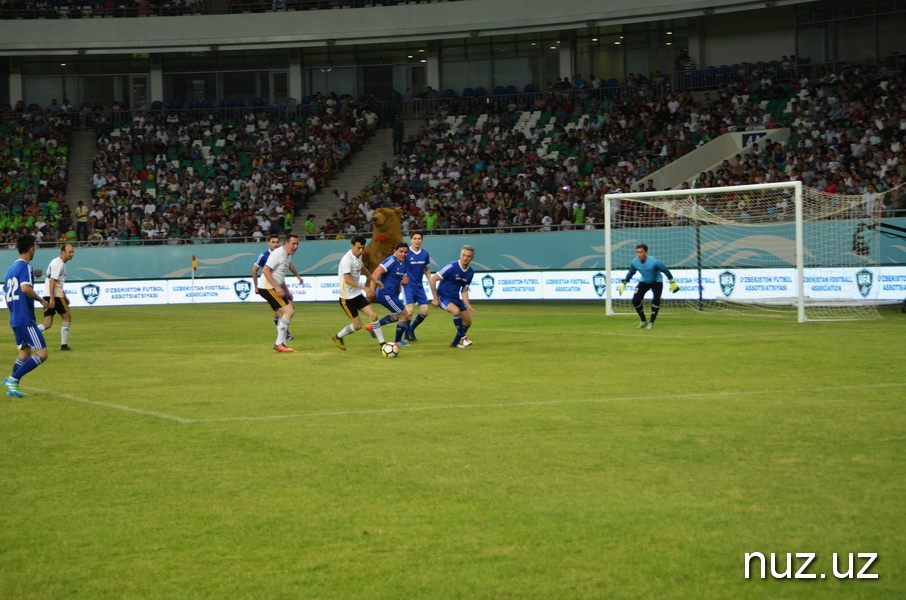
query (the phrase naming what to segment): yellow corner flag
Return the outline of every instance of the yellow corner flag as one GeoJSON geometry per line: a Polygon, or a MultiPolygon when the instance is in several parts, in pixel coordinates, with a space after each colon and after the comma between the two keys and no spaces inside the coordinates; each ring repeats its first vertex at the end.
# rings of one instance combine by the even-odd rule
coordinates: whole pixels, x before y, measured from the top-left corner
{"type": "Polygon", "coordinates": [[[193,273],[197,270],[198,266],[198,262],[196,256],[192,254],[192,265],[193,273]]]}

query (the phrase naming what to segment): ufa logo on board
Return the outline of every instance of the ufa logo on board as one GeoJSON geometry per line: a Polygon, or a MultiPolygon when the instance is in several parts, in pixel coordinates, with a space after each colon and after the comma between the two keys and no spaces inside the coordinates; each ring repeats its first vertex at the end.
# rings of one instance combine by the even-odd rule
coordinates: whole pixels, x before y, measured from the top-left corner
{"type": "Polygon", "coordinates": [[[606,290],[606,277],[603,273],[598,273],[593,276],[592,281],[595,292],[600,298],[605,294],[606,290]]]}
{"type": "Polygon", "coordinates": [[[87,284],[81,287],[81,293],[83,298],[89,305],[93,305],[99,298],[100,290],[99,286],[92,284],[87,284]]]}
{"type": "Polygon", "coordinates": [[[490,298],[493,293],[495,282],[494,278],[490,275],[485,275],[482,279],[482,286],[486,297],[490,298]]]}
{"type": "Polygon", "coordinates": [[[250,295],[252,291],[252,287],[251,283],[245,280],[241,280],[234,282],[233,287],[236,295],[240,301],[246,301],[250,295]]]}
{"type": "Polygon", "coordinates": [[[873,286],[873,273],[864,269],[856,273],[856,281],[858,290],[862,297],[867,297],[870,293],[873,286]]]}
{"type": "Polygon", "coordinates": [[[735,281],[736,279],[735,274],[729,271],[725,271],[719,275],[719,281],[721,292],[728,298],[733,292],[735,288],[735,281]]]}

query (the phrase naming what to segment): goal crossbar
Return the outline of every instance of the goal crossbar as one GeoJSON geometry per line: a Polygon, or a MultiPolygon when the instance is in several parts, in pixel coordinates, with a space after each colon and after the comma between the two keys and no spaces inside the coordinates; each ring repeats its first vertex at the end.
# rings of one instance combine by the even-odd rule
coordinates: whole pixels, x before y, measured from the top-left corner
{"type": "Polygon", "coordinates": [[[877,304],[866,292],[851,298],[852,290],[871,290],[870,280],[879,260],[872,252],[878,244],[864,243],[864,236],[878,235],[871,219],[881,201],[868,195],[829,195],[795,181],[708,188],[606,194],[604,200],[605,271],[608,283],[605,294],[607,315],[630,312],[624,299],[614,297],[620,280],[614,277],[614,268],[628,267],[636,243],[644,243],[671,269],[685,272],[681,297],[700,310],[716,307],[761,307],[767,312],[794,311],[798,321],[848,318],[877,318],[877,304]],[[735,281],[747,283],[736,288],[735,281]]]}

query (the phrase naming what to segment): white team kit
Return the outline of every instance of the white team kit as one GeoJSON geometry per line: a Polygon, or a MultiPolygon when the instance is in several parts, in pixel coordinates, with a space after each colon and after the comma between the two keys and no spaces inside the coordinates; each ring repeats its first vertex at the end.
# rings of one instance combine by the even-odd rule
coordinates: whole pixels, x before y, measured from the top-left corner
{"type": "Polygon", "coordinates": [[[44,290],[44,297],[48,299],[48,303],[53,303],[53,307],[48,306],[43,312],[45,321],[38,327],[44,332],[52,327],[55,314],[62,315],[63,322],[60,328],[61,350],[66,351],[71,350],[68,343],[71,326],[71,319],[67,296],[64,289],[67,273],[66,263],[74,254],[74,249],[67,243],[61,250],[61,255],[51,260],[47,268],[44,290]]]}
{"type": "MultiPolygon", "coordinates": [[[[272,268],[272,278],[277,285],[283,286],[285,281],[286,273],[292,259],[285,249],[281,246],[271,252],[264,266],[272,268]]],[[[274,289],[267,280],[262,269],[262,273],[258,277],[258,287],[261,289],[274,289]]]]}
{"type": "Polygon", "coordinates": [[[61,299],[64,295],[64,291],[63,287],[66,279],[66,263],[58,256],[51,261],[47,269],[45,285],[44,297],[50,297],[51,293],[51,278],[60,283],[56,288],[54,296],[61,299]]]}
{"type": "Polygon", "coordinates": [[[354,281],[359,282],[363,266],[363,262],[361,258],[354,255],[352,251],[348,251],[343,257],[339,264],[338,270],[340,290],[340,297],[347,299],[351,299],[364,294],[363,291],[358,288],[347,286],[344,276],[348,272],[354,281]]]}

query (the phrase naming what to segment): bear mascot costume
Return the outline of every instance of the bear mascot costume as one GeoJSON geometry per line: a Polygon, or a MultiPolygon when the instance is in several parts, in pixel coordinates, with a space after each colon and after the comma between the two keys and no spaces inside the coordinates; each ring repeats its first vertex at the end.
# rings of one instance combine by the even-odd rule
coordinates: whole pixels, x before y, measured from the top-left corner
{"type": "Polygon", "coordinates": [[[379,208],[375,210],[371,220],[372,230],[372,235],[371,239],[365,248],[362,257],[363,264],[372,273],[382,261],[393,253],[395,245],[403,239],[401,225],[402,209],[379,208]]]}

